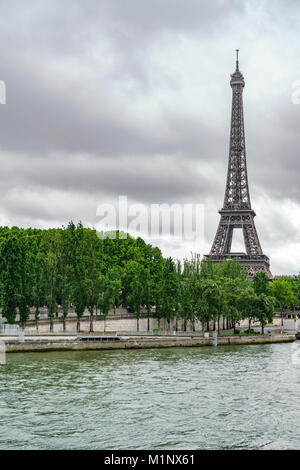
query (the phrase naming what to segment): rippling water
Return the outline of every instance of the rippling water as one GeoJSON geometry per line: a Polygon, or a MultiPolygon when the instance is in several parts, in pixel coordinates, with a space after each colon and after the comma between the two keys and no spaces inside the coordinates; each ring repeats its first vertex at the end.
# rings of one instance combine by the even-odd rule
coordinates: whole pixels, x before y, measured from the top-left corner
{"type": "Polygon", "coordinates": [[[145,350],[9,354],[6,365],[0,365],[0,449],[22,449],[226,449],[239,448],[262,449],[300,449],[300,366],[292,363],[292,354],[296,346],[289,344],[260,345],[211,348],[182,348],[145,350]]]}

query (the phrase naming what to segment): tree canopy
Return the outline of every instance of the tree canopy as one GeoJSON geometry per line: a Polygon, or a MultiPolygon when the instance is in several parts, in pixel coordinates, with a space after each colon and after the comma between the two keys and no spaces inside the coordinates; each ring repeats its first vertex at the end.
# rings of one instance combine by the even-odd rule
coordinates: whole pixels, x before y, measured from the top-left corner
{"type": "Polygon", "coordinates": [[[147,243],[139,237],[135,239],[129,235],[120,237],[120,232],[113,232],[114,238],[101,236],[93,229],[71,222],[65,227],[47,230],[0,227],[0,302],[3,315],[9,323],[15,323],[17,315],[24,326],[32,311],[38,327],[41,306],[46,306],[52,330],[54,317],[61,312],[64,328],[70,307],[74,308],[77,318],[77,329],[80,330],[80,321],[85,311],[90,313],[90,331],[93,331],[93,319],[97,312],[106,317],[110,310],[123,306],[136,315],[138,329],[141,312],[157,316],[159,321],[163,318],[170,324],[172,319],[183,319],[185,327],[189,323],[194,327],[197,320],[208,327],[211,321],[218,326],[221,316],[234,328],[241,319],[259,320],[263,326],[266,321],[271,321],[274,303],[281,308],[300,304],[299,280],[295,283],[285,278],[270,282],[264,273],[255,274],[253,282],[248,282],[246,268],[234,260],[227,259],[222,263],[214,264],[209,260],[201,261],[199,254],[182,263],[162,256],[160,249],[147,243]]]}

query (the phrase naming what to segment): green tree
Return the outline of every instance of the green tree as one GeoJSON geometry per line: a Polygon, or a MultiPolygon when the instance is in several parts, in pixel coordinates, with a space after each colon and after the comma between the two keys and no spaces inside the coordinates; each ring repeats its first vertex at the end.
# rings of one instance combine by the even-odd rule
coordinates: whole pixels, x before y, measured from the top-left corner
{"type": "Polygon", "coordinates": [[[21,278],[19,266],[20,266],[21,256],[20,247],[16,236],[12,235],[2,240],[1,247],[1,267],[2,299],[2,314],[6,319],[9,324],[14,324],[16,319],[19,296],[21,288],[21,278]]]}
{"type": "Polygon", "coordinates": [[[89,288],[87,261],[87,246],[84,234],[84,229],[80,221],[76,226],[72,221],[68,225],[67,229],[73,248],[70,257],[70,270],[71,292],[71,299],[74,306],[77,319],[77,332],[80,332],[80,321],[88,304],[89,288]]]}
{"type": "Polygon", "coordinates": [[[298,276],[293,282],[291,286],[292,290],[292,302],[294,310],[299,309],[300,303],[300,277],[298,276]]]}
{"type": "Polygon", "coordinates": [[[261,272],[256,273],[253,278],[253,286],[254,290],[257,295],[263,294],[268,295],[270,290],[270,282],[268,277],[265,272],[261,271],[261,272]]]}
{"type": "Polygon", "coordinates": [[[87,283],[88,287],[87,300],[87,307],[89,311],[90,315],[90,332],[94,332],[93,324],[94,314],[97,304],[100,292],[99,277],[101,270],[101,264],[102,260],[101,253],[101,246],[100,241],[95,230],[89,230],[85,229],[85,234],[87,249],[86,255],[87,263],[87,283]]]}
{"type": "Polygon", "coordinates": [[[245,287],[243,283],[243,279],[235,278],[227,278],[224,284],[224,288],[226,289],[226,296],[224,304],[224,311],[233,328],[234,332],[236,331],[236,324],[241,320],[242,316],[238,303],[241,293],[245,287]]]}
{"type": "Polygon", "coordinates": [[[198,298],[198,304],[197,309],[198,317],[202,324],[207,324],[207,330],[209,330],[209,324],[212,319],[215,323],[219,313],[219,300],[220,292],[218,283],[213,279],[208,279],[202,279],[198,281],[200,294],[198,298]]]}
{"type": "Polygon", "coordinates": [[[273,280],[271,286],[271,295],[275,298],[275,302],[278,307],[280,308],[281,316],[281,324],[283,325],[283,308],[289,306],[292,301],[293,295],[292,289],[290,284],[287,280],[283,278],[278,278],[280,279],[273,280]]]}
{"type": "Polygon", "coordinates": [[[20,321],[23,330],[30,315],[30,306],[32,302],[33,297],[32,292],[33,294],[34,257],[32,249],[30,245],[30,238],[26,234],[15,241],[19,246],[19,251],[20,255],[18,267],[17,265],[15,269],[19,270],[21,282],[20,283],[20,290],[18,294],[18,302],[20,321]]]}
{"type": "Polygon", "coordinates": [[[110,280],[108,274],[104,275],[103,274],[99,276],[99,289],[98,306],[104,318],[104,333],[106,330],[106,319],[109,312],[114,306],[115,296],[115,288],[114,281],[110,280]]]}
{"type": "Polygon", "coordinates": [[[173,260],[170,257],[166,260],[163,271],[162,286],[162,290],[161,309],[164,317],[167,321],[170,327],[171,320],[175,315],[178,309],[179,302],[180,288],[180,278],[177,271],[176,266],[173,260]]]}
{"type": "Polygon", "coordinates": [[[34,313],[36,326],[36,330],[39,331],[40,308],[45,298],[45,269],[44,265],[45,259],[43,254],[37,246],[34,251],[33,262],[33,285],[32,289],[33,299],[34,313]]]}
{"type": "Polygon", "coordinates": [[[180,278],[179,311],[183,319],[184,331],[186,331],[188,322],[190,322],[194,330],[195,328],[195,321],[199,316],[199,299],[201,295],[201,279],[208,279],[208,275],[203,276],[202,270],[203,266],[210,268],[210,263],[204,262],[200,263],[200,256],[197,254],[193,254],[191,260],[184,260],[183,267],[180,278]]]}
{"type": "Polygon", "coordinates": [[[150,318],[153,300],[152,297],[152,286],[150,269],[146,267],[143,271],[142,276],[143,290],[144,294],[143,297],[144,297],[142,302],[145,306],[147,311],[147,329],[148,333],[150,330],[150,318]]]}
{"type": "Polygon", "coordinates": [[[234,259],[229,258],[221,263],[216,263],[218,264],[213,265],[213,275],[219,278],[219,277],[230,279],[238,279],[246,285],[247,275],[248,277],[247,269],[245,266],[239,263],[234,259]]]}
{"type": "Polygon", "coordinates": [[[162,279],[159,279],[155,284],[153,287],[152,291],[153,295],[155,310],[155,317],[157,318],[158,324],[159,329],[160,327],[160,322],[163,317],[162,305],[163,293],[163,283],[162,279]]]}
{"type": "Polygon", "coordinates": [[[122,285],[123,269],[118,266],[113,266],[107,271],[108,279],[110,280],[113,291],[112,293],[114,298],[113,303],[114,314],[116,313],[116,309],[121,305],[122,297],[122,285]]]}
{"type": "Polygon", "coordinates": [[[123,284],[126,284],[127,288],[126,304],[131,312],[135,313],[137,320],[137,331],[139,331],[139,321],[141,313],[142,303],[144,299],[144,287],[143,280],[145,277],[144,267],[135,261],[130,261],[125,265],[124,273],[123,284]]]}
{"type": "Polygon", "coordinates": [[[255,309],[257,296],[252,286],[250,286],[240,292],[237,297],[237,308],[238,308],[242,318],[244,319],[248,319],[249,321],[248,331],[250,332],[251,326],[251,322],[255,319],[256,315],[255,309]]]}
{"type": "Polygon", "coordinates": [[[57,299],[59,281],[58,270],[59,250],[60,244],[59,237],[56,230],[50,229],[45,232],[43,237],[44,265],[44,269],[46,292],[46,302],[48,310],[48,315],[50,322],[50,332],[53,332],[53,326],[54,314],[58,312],[57,299]]]}
{"type": "Polygon", "coordinates": [[[64,227],[56,231],[57,237],[57,283],[57,301],[61,306],[62,313],[63,331],[66,331],[66,321],[69,311],[70,304],[71,300],[71,266],[70,266],[73,253],[73,241],[70,235],[71,232],[64,227]]]}
{"type": "MultiPolygon", "coordinates": [[[[190,277],[184,277],[181,282],[180,286],[180,290],[179,301],[178,306],[179,312],[183,320],[183,328],[185,332],[187,329],[187,322],[190,321],[193,325],[195,318],[195,308],[193,308],[192,285],[192,281],[190,277]]],[[[176,332],[178,327],[176,322],[176,332]]]]}
{"type": "Polygon", "coordinates": [[[255,317],[260,321],[261,327],[261,333],[264,334],[264,328],[269,321],[270,324],[273,320],[274,310],[274,300],[273,298],[262,293],[256,297],[253,303],[254,305],[255,317]]]}

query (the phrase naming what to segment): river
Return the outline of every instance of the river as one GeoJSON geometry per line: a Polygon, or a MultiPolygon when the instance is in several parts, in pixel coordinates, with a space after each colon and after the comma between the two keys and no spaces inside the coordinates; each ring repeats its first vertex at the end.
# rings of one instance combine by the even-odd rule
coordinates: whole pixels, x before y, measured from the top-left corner
{"type": "Polygon", "coordinates": [[[223,347],[178,348],[118,351],[96,351],[7,354],[7,363],[0,366],[0,449],[300,449],[300,353],[300,342],[296,343],[223,347]]]}

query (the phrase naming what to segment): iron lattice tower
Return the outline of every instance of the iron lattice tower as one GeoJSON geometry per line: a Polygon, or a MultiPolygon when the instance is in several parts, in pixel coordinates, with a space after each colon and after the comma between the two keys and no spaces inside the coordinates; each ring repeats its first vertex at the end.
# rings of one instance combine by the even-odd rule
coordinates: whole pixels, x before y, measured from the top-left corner
{"type": "Polygon", "coordinates": [[[227,178],[223,208],[219,212],[221,216],[219,224],[210,253],[204,257],[209,258],[215,263],[220,262],[229,257],[234,258],[239,262],[247,266],[249,277],[253,276],[256,272],[263,271],[271,278],[272,276],[269,267],[269,258],[263,254],[257,233],[254,221],[255,213],[251,207],[248,183],[246,159],[245,137],[243,109],[243,89],[245,85],[244,78],[239,69],[239,64],[238,51],[237,49],[236,66],[236,70],[231,76],[230,84],[232,89],[232,107],[230,137],[229,156],[227,178]],[[231,253],[233,230],[238,228],[242,229],[246,253],[231,253]]]}

